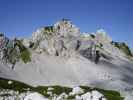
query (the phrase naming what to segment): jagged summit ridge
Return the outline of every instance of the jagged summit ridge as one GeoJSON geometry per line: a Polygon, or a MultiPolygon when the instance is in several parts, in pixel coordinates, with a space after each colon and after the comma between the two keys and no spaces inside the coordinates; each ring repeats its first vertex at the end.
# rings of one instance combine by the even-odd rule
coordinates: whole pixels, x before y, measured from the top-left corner
{"type": "Polygon", "coordinates": [[[65,37],[65,36],[70,35],[75,36],[79,36],[80,34],[80,32],[79,27],[78,29],[75,25],[74,26],[70,20],[63,20],[61,21],[60,21],[55,24],[54,25],[55,30],[57,30],[57,32],[61,34],[61,35],[65,37]]]}
{"type": "Polygon", "coordinates": [[[64,19],[60,21],[59,21],[52,26],[47,26],[39,29],[35,32],[32,35],[32,41],[35,45],[33,46],[37,49],[35,50],[39,52],[45,51],[49,54],[54,55],[58,55],[62,52],[61,56],[62,55],[70,55],[67,53],[71,52],[75,52],[76,47],[80,44],[80,46],[83,50],[82,46],[83,47],[87,47],[83,49],[85,49],[89,48],[92,45],[99,45],[99,48],[101,45],[103,49],[104,47],[104,50],[113,55],[122,57],[122,56],[126,55],[118,49],[118,48],[111,44],[112,40],[104,30],[105,29],[100,29],[98,30],[94,33],[88,34],[90,33],[81,33],[79,29],[75,25],[74,26],[70,20],[66,20],[64,19]]]}
{"type": "Polygon", "coordinates": [[[80,35],[79,27],[78,29],[74,24],[73,26],[72,22],[66,20],[62,20],[58,22],[52,26],[50,26],[44,27],[40,29],[33,33],[32,38],[32,42],[37,45],[36,49],[40,51],[44,50],[48,53],[54,55],[59,55],[58,51],[59,52],[65,53],[63,55],[67,55],[65,54],[67,48],[67,51],[73,51],[69,49],[71,49],[74,48],[72,47],[77,45],[74,45],[76,41],[77,39],[80,35]]]}
{"type": "Polygon", "coordinates": [[[38,29],[37,31],[32,34],[32,39],[33,41],[40,40],[40,39],[45,37],[43,37],[45,32],[46,33],[48,33],[46,34],[57,36],[57,35],[60,36],[67,37],[69,35],[75,36],[79,36],[80,35],[80,31],[79,28],[78,28],[74,25],[73,25],[71,21],[67,20],[64,20],[64,19],[56,23],[52,26],[49,26],[38,29]]]}

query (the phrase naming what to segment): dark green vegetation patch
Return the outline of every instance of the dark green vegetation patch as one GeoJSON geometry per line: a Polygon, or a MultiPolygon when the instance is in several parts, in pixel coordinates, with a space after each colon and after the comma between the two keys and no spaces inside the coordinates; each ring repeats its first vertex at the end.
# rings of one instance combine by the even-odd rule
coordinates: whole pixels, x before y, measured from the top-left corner
{"type": "Polygon", "coordinates": [[[29,50],[24,46],[20,40],[16,40],[16,44],[19,48],[20,52],[20,57],[24,63],[30,62],[31,60],[31,55],[29,50]]]}

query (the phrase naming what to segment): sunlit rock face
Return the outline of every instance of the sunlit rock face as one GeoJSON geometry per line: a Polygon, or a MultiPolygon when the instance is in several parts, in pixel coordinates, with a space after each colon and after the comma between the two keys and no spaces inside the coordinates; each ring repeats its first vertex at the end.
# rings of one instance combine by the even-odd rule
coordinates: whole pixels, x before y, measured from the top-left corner
{"type": "Polygon", "coordinates": [[[77,28],[74,24],[73,26],[72,22],[66,19],[64,19],[60,21],[55,24],[54,25],[55,30],[60,34],[60,35],[65,37],[69,35],[72,36],[79,36],[80,35],[80,31],[79,28],[77,28]]]}
{"type": "Polygon", "coordinates": [[[30,43],[32,41],[29,39],[23,39],[23,41],[22,41],[24,46],[28,48],[30,47],[30,43]]]}
{"type": "Polygon", "coordinates": [[[36,32],[33,32],[32,37],[32,41],[35,42],[39,41],[45,36],[43,34],[45,30],[44,28],[40,28],[39,30],[38,28],[36,32]]]}
{"type": "Polygon", "coordinates": [[[73,25],[71,21],[64,19],[60,21],[59,21],[55,24],[53,26],[49,26],[43,27],[39,29],[35,32],[33,32],[32,37],[32,41],[35,42],[39,41],[43,39],[49,38],[50,36],[55,37],[72,37],[70,36],[76,37],[80,35],[80,31],[79,28],[78,28],[74,25],[73,25]]]}
{"type": "Polygon", "coordinates": [[[78,28],[74,25],[73,25],[71,21],[64,19],[51,26],[49,26],[38,29],[37,31],[32,34],[32,40],[35,44],[37,48],[37,51],[46,51],[48,54],[53,55],[58,55],[56,56],[60,55],[64,56],[65,55],[70,55],[67,53],[72,52],[74,51],[72,50],[75,50],[77,42],[78,37],[80,36],[80,32],[78,28]]]}
{"type": "MultiPolygon", "coordinates": [[[[117,48],[111,44],[112,40],[110,36],[109,38],[109,35],[104,31],[106,30],[100,29],[98,31],[97,29],[95,36],[95,40],[96,44],[100,44],[98,43],[102,44],[102,48],[106,51],[111,55],[115,57],[115,56],[122,57],[124,56],[124,53],[122,52],[117,48]]],[[[101,50],[101,52],[102,52],[102,51],[101,50]]]]}
{"type": "Polygon", "coordinates": [[[110,43],[112,40],[103,29],[99,29],[98,31],[97,29],[96,35],[96,39],[98,42],[105,43],[110,43]]]}
{"type": "MultiPolygon", "coordinates": [[[[86,33],[81,33],[79,29],[74,25],[73,25],[71,21],[66,19],[61,19],[63,20],[59,21],[52,26],[49,26],[43,27],[39,29],[35,32],[33,32],[32,37],[32,41],[37,52],[41,52],[46,51],[47,54],[58,56],[68,56],[73,55],[75,51],[79,41],[80,41],[80,45],[79,49],[86,49],[92,47],[90,48],[94,48],[95,45],[101,45],[102,43],[102,47],[106,50],[111,54],[117,56],[124,56],[124,54],[117,48],[112,45],[111,44],[112,40],[104,30],[102,29],[97,30],[96,33],[90,33],[92,34],[86,33]]],[[[28,46],[28,42],[25,41],[26,46],[28,46]]]]}

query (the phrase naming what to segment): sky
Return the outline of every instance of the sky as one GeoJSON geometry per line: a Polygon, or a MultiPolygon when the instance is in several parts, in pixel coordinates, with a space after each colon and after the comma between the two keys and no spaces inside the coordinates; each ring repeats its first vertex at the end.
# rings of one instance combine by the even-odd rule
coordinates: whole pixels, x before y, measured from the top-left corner
{"type": "Polygon", "coordinates": [[[18,36],[19,37],[30,37],[32,33],[33,32],[37,29],[43,26],[52,25],[63,18],[66,18],[71,20],[76,26],[80,28],[81,32],[90,32],[88,33],[95,32],[99,29],[102,28],[112,37],[114,41],[118,41],[125,42],[129,44],[129,46],[133,48],[133,0],[0,0],[0,32],[3,32],[10,37],[18,36]]]}

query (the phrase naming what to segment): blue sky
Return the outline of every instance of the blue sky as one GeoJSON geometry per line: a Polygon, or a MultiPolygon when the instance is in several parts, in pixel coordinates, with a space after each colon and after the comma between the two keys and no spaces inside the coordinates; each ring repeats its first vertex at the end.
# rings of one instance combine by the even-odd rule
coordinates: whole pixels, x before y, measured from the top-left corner
{"type": "Polygon", "coordinates": [[[57,21],[63,18],[66,18],[71,19],[74,24],[80,28],[82,32],[95,32],[97,29],[102,28],[116,41],[122,41],[127,42],[133,49],[133,0],[0,0],[0,32],[5,32],[6,34],[7,35],[11,37],[16,36],[23,37],[27,37],[31,36],[32,32],[36,30],[38,28],[42,26],[54,24],[57,21]]]}

